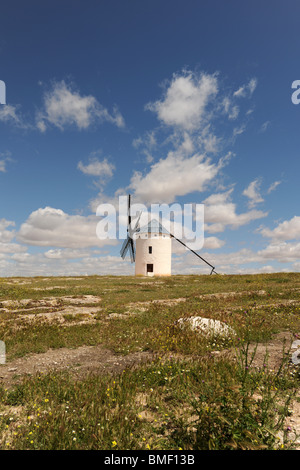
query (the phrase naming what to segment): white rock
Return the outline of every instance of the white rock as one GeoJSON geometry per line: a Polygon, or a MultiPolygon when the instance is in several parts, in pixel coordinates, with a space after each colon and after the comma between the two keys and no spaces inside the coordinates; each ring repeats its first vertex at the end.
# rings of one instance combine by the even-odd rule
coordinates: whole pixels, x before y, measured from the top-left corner
{"type": "Polygon", "coordinates": [[[197,317],[182,318],[177,321],[181,326],[188,325],[193,330],[195,330],[205,334],[216,334],[224,336],[236,335],[233,329],[224,323],[223,323],[218,320],[213,320],[213,319],[196,316],[197,317]]]}

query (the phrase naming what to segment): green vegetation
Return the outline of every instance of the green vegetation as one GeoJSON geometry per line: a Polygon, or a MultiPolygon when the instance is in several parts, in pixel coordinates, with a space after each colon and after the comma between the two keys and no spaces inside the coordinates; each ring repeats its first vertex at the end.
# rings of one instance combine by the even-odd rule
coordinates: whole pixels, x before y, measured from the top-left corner
{"type": "Polygon", "coordinates": [[[153,353],[148,363],[129,368],[120,374],[92,374],[76,380],[69,371],[53,371],[24,378],[21,382],[9,387],[0,386],[0,449],[260,449],[293,448],[284,423],[299,387],[299,371],[288,363],[288,355],[284,353],[281,364],[274,371],[268,366],[267,352],[261,367],[254,365],[257,345],[269,341],[279,332],[300,333],[300,273],[239,276],[173,276],[169,278],[103,277],[95,276],[76,278],[28,278],[0,279],[0,339],[5,341],[8,361],[53,349],[100,345],[121,356],[147,351],[153,353]],[[200,316],[224,322],[233,328],[237,335],[225,337],[216,334],[205,336],[178,325],[177,319],[200,316]]]}

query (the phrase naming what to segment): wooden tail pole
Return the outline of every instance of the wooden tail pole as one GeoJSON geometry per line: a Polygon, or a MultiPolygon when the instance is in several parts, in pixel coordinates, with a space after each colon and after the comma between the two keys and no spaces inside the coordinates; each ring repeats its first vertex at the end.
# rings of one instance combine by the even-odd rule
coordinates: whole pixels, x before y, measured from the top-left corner
{"type": "Polygon", "coordinates": [[[193,253],[199,258],[212,268],[210,275],[214,273],[215,274],[217,274],[216,270],[215,272],[215,267],[213,266],[203,258],[197,253],[180,240],[175,237],[174,235],[170,234],[170,236],[176,240],[181,244],[191,251],[193,253]]]}

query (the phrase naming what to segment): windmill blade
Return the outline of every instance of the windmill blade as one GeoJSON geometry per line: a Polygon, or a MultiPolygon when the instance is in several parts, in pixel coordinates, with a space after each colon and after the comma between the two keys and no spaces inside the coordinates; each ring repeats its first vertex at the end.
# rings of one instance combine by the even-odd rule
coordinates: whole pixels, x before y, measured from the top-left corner
{"type": "Polygon", "coordinates": [[[135,224],[133,229],[130,228],[129,231],[129,235],[132,239],[133,237],[135,232],[139,231],[139,226],[138,228],[139,223],[142,213],[142,212],[141,210],[138,214],[136,223],[135,224]]]}
{"type": "Polygon", "coordinates": [[[141,210],[138,214],[136,223],[133,230],[136,231],[138,227],[139,222],[142,214],[142,212],[141,210]]]}
{"type": "Polygon", "coordinates": [[[122,247],[120,251],[121,257],[124,259],[129,248],[129,244],[130,238],[126,237],[128,238],[124,240],[122,247]]]}
{"type": "Polygon", "coordinates": [[[196,252],[189,247],[187,245],[177,238],[172,234],[170,232],[170,236],[176,240],[185,247],[193,253],[208,265],[212,268],[210,275],[211,274],[217,274],[216,270],[215,272],[215,267],[213,266],[196,252]]]}
{"type": "Polygon", "coordinates": [[[126,237],[128,238],[124,241],[121,249],[120,252],[122,258],[125,259],[126,255],[129,249],[129,251],[132,264],[135,260],[135,252],[133,240],[129,237],[126,237]]]}
{"type": "Polygon", "coordinates": [[[131,200],[131,196],[129,193],[128,198],[128,231],[131,224],[131,216],[130,212],[131,200]]]}
{"type": "Polygon", "coordinates": [[[133,239],[133,235],[134,233],[137,229],[139,221],[141,215],[141,211],[139,214],[133,230],[131,228],[131,197],[129,193],[128,198],[128,205],[127,209],[128,221],[127,232],[127,236],[126,240],[124,240],[122,247],[120,251],[121,256],[124,260],[129,249],[129,251],[132,264],[135,260],[135,249],[133,239]]]}
{"type": "Polygon", "coordinates": [[[129,248],[129,250],[132,264],[135,260],[135,253],[133,241],[130,237],[129,248]]]}

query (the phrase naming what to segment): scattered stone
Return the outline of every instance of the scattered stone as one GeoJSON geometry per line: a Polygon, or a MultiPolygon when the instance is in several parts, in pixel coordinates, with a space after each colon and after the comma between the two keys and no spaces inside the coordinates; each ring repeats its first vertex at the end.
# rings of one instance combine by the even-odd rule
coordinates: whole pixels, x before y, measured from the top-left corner
{"type": "Polygon", "coordinates": [[[291,360],[294,365],[296,365],[300,364],[300,340],[294,340],[291,346],[291,350],[294,351],[292,354],[291,360]]]}
{"type": "Polygon", "coordinates": [[[205,334],[217,334],[223,336],[230,336],[235,335],[235,331],[230,327],[224,323],[219,321],[220,320],[215,320],[198,316],[192,316],[194,317],[182,318],[177,321],[180,326],[188,325],[192,330],[205,334]]]}

